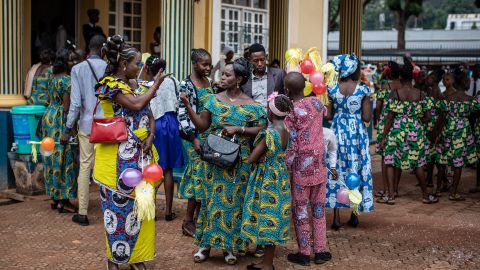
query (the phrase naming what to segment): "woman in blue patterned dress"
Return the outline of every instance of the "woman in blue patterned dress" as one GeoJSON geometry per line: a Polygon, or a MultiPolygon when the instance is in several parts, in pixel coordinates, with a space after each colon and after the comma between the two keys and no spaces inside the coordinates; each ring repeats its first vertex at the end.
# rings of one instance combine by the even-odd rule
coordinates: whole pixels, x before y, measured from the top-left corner
{"type": "MultiPolygon", "coordinates": [[[[182,234],[193,237],[195,232],[195,224],[194,220],[195,212],[198,214],[200,206],[199,202],[203,196],[201,185],[203,176],[200,171],[197,175],[197,171],[203,167],[199,154],[201,143],[206,139],[207,133],[199,133],[190,118],[184,104],[180,100],[179,104],[178,117],[181,129],[183,147],[186,154],[186,166],[183,177],[178,185],[178,197],[182,199],[188,199],[186,215],[182,225],[182,234]]],[[[191,53],[192,72],[180,85],[180,93],[185,93],[189,98],[189,102],[196,113],[200,113],[205,110],[204,104],[208,96],[213,94],[213,88],[208,77],[211,70],[211,57],[207,50],[201,49],[193,49],[191,53]]]]}
{"type": "Polygon", "coordinates": [[[27,77],[25,93],[24,94],[27,99],[27,105],[38,105],[49,106],[49,95],[48,84],[52,76],[52,63],[55,58],[55,55],[53,51],[49,49],[44,49],[40,54],[40,63],[35,64],[29,71],[27,77]]]}
{"type": "MultiPolygon", "coordinates": [[[[48,157],[44,157],[44,168],[46,192],[53,199],[52,209],[56,209],[60,212],[66,211],[74,213],[76,208],[68,201],[77,197],[77,184],[76,179],[78,171],[78,162],[77,158],[78,150],[76,146],[68,144],[66,145],[56,145],[52,155],[48,157]]],[[[64,131],[66,119],[70,103],[70,98],[71,82],[68,63],[69,51],[65,49],[58,52],[57,57],[53,66],[53,77],[49,80],[47,90],[48,95],[47,100],[51,100],[44,114],[42,122],[42,133],[43,137],[52,137],[57,143],[64,131]]]]}
{"type": "Polygon", "coordinates": [[[200,247],[194,258],[195,262],[203,262],[208,258],[211,248],[223,249],[225,262],[229,264],[235,264],[237,259],[233,252],[234,250],[241,251],[246,251],[246,242],[240,238],[244,198],[251,169],[251,164],[247,162],[253,142],[259,131],[265,127],[266,123],[265,111],[262,105],[256,102],[241,91],[241,87],[248,79],[250,75],[248,63],[245,59],[241,58],[232,63],[227,64],[222,75],[221,85],[226,91],[208,97],[205,103],[206,110],[197,115],[190,105],[188,97],[182,93],[181,98],[187,109],[190,117],[198,130],[202,133],[208,129],[214,134],[222,133],[228,137],[236,136],[240,145],[240,159],[234,170],[230,170],[221,168],[203,161],[204,166],[202,178],[202,186],[205,193],[204,197],[201,201],[201,209],[197,222],[196,239],[195,243],[200,247]]]}
{"type": "MultiPolygon", "coordinates": [[[[328,89],[330,97],[332,101],[330,108],[333,104],[333,114],[332,130],[336,133],[338,143],[337,158],[337,171],[339,175],[339,180],[344,182],[346,176],[350,173],[357,173],[360,177],[361,181],[359,190],[362,195],[362,201],[358,207],[358,212],[370,212],[374,210],[372,176],[371,163],[369,151],[369,140],[366,127],[365,122],[370,122],[371,116],[371,112],[370,91],[368,86],[359,84],[360,73],[359,60],[355,55],[344,54],[335,57],[332,61],[339,75],[339,83],[328,89]]],[[[336,197],[337,190],[341,187],[339,181],[330,181],[327,186],[327,191],[326,208],[334,208],[334,220],[332,226],[333,230],[341,227],[339,212],[339,208],[350,208],[350,205],[338,203],[336,197]]],[[[358,226],[358,217],[352,212],[351,217],[348,224],[354,227],[358,226]]]]}

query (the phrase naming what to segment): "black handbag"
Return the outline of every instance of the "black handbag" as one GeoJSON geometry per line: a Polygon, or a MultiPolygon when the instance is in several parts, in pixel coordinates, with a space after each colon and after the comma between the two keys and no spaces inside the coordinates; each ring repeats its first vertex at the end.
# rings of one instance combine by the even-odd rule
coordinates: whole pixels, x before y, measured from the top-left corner
{"type": "Polygon", "coordinates": [[[202,143],[201,159],[209,163],[225,169],[231,169],[235,166],[239,159],[240,153],[240,144],[236,143],[235,136],[230,140],[224,139],[221,135],[209,134],[206,140],[202,143]]]}

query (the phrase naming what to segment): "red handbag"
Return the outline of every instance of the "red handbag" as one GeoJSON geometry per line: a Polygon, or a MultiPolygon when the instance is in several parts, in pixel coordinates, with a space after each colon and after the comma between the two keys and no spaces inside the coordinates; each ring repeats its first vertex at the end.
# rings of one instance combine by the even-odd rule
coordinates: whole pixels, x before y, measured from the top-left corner
{"type": "Polygon", "coordinates": [[[92,125],[89,142],[92,143],[117,143],[124,142],[128,140],[128,132],[125,120],[123,116],[123,110],[122,112],[122,116],[119,116],[107,118],[95,118],[97,107],[101,101],[98,100],[94,109],[92,125]]]}

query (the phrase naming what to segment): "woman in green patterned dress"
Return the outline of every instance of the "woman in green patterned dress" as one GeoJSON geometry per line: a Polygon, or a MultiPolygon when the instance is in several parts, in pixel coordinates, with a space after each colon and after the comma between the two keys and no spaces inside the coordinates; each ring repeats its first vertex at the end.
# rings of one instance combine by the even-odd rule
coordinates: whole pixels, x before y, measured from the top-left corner
{"type": "MultiPolygon", "coordinates": [[[[203,176],[201,172],[197,175],[197,170],[202,168],[203,161],[199,157],[200,146],[207,135],[206,133],[199,133],[192,122],[190,118],[183,102],[179,102],[178,117],[181,130],[183,147],[185,152],[186,166],[183,177],[178,184],[178,197],[182,199],[188,199],[186,215],[182,225],[182,234],[193,237],[195,232],[195,224],[194,220],[195,212],[199,210],[200,205],[199,201],[203,198],[201,184],[203,176]]],[[[211,57],[207,50],[201,49],[193,49],[191,53],[192,72],[185,80],[181,82],[179,92],[184,93],[189,97],[189,101],[193,109],[198,113],[205,111],[204,104],[208,96],[213,94],[213,88],[208,77],[211,70],[211,57]]]]}
{"type": "MultiPolygon", "coordinates": [[[[56,209],[60,212],[66,211],[71,212],[75,212],[75,208],[69,200],[77,197],[77,184],[76,179],[78,171],[78,162],[77,157],[78,151],[76,146],[70,144],[64,145],[57,144],[54,149],[52,155],[48,157],[43,158],[46,192],[53,200],[52,209],[56,209]]],[[[42,137],[51,137],[57,143],[64,132],[66,119],[69,108],[70,102],[71,78],[70,80],[68,61],[70,52],[65,49],[58,51],[52,70],[53,75],[48,84],[48,93],[50,102],[44,114],[42,122],[42,137]]]]}
{"type": "Polygon", "coordinates": [[[383,190],[379,191],[376,195],[377,197],[381,197],[385,195],[387,190],[388,182],[386,174],[386,167],[384,163],[384,159],[383,150],[380,146],[383,136],[383,131],[385,126],[386,118],[386,109],[390,100],[391,85],[389,81],[390,71],[390,67],[382,73],[379,85],[380,85],[380,89],[376,94],[376,110],[378,122],[377,127],[377,142],[375,150],[375,153],[382,156],[382,178],[383,190]]]}
{"type": "Polygon", "coordinates": [[[423,197],[423,203],[434,203],[439,201],[433,196],[428,194],[425,179],[424,167],[426,163],[425,152],[425,134],[422,122],[428,121],[430,114],[431,104],[429,104],[420,91],[412,86],[413,73],[413,66],[407,61],[401,69],[397,64],[391,64],[391,73],[392,79],[399,78],[401,83],[399,87],[393,87],[393,91],[390,96],[391,100],[387,108],[387,117],[381,147],[384,151],[384,162],[387,168],[388,190],[388,194],[377,200],[378,203],[395,204],[395,198],[399,181],[399,171],[413,169],[420,184],[423,197]]]}
{"type": "MultiPolygon", "coordinates": [[[[441,112],[436,125],[436,134],[440,134],[437,140],[437,152],[436,161],[440,166],[439,174],[442,174],[439,178],[443,179],[445,172],[445,167],[448,166],[452,167],[454,173],[452,186],[450,192],[449,200],[460,201],[466,199],[457,192],[457,191],[463,167],[467,165],[473,164],[478,160],[476,146],[472,129],[468,120],[469,113],[480,110],[480,103],[472,97],[465,94],[464,89],[464,83],[468,77],[466,73],[460,70],[456,70],[455,73],[447,73],[443,78],[443,82],[446,87],[446,91],[444,93],[445,99],[438,102],[438,107],[441,112]]],[[[439,185],[436,193],[440,193],[439,185]]]]}
{"type": "Polygon", "coordinates": [[[203,262],[208,258],[211,248],[223,249],[226,264],[235,264],[237,259],[233,252],[234,250],[241,251],[246,251],[246,243],[240,238],[243,202],[251,170],[251,164],[247,162],[254,139],[266,124],[265,110],[261,104],[257,103],[241,91],[241,87],[251,75],[248,61],[242,58],[226,65],[221,80],[221,84],[225,91],[208,97],[205,103],[206,110],[197,115],[190,105],[188,97],[182,93],[181,98],[187,109],[190,116],[198,131],[203,132],[207,130],[214,134],[220,133],[229,137],[237,137],[240,145],[240,159],[235,168],[230,170],[221,168],[204,161],[202,185],[206,196],[201,201],[201,208],[197,223],[196,239],[195,243],[200,247],[194,258],[195,262],[203,262]]]}
{"type": "Polygon", "coordinates": [[[24,95],[27,99],[27,105],[38,105],[49,106],[49,98],[48,83],[52,75],[52,63],[55,58],[55,54],[50,49],[46,49],[41,52],[40,57],[40,63],[35,64],[29,72],[27,76],[26,86],[27,88],[24,95]]]}
{"type": "MultiPolygon", "coordinates": [[[[427,164],[426,168],[427,174],[426,179],[427,183],[427,187],[433,187],[433,172],[435,165],[436,147],[435,143],[431,141],[433,135],[433,131],[437,121],[439,113],[438,109],[434,106],[433,106],[430,112],[431,114],[431,119],[425,124],[426,140],[427,138],[425,149],[426,147],[427,153],[426,160],[427,164]]],[[[443,94],[442,94],[438,85],[442,79],[443,73],[443,69],[438,71],[431,71],[425,79],[425,84],[423,90],[427,98],[431,100],[432,104],[436,105],[439,101],[444,99],[443,94]]]]}
{"type": "Polygon", "coordinates": [[[265,246],[265,251],[262,263],[249,265],[246,269],[274,269],[273,262],[275,251],[275,246],[284,244],[289,240],[290,230],[291,203],[290,180],[285,160],[286,150],[290,136],[284,122],[286,115],[293,110],[293,103],[286,95],[278,95],[275,91],[268,99],[268,110],[267,115],[271,124],[268,129],[259,133],[254,143],[255,147],[248,159],[248,163],[253,163],[253,167],[248,184],[243,210],[241,239],[248,243],[265,246]]]}

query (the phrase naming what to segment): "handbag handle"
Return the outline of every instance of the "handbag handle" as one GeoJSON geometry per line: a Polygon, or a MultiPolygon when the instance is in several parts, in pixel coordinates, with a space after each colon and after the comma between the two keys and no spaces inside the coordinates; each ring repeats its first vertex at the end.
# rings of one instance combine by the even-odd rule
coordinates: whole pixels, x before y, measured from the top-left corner
{"type": "MultiPolygon", "coordinates": [[[[233,143],[235,143],[237,140],[238,142],[237,137],[238,137],[237,134],[233,134],[235,135],[229,140],[233,143]]],[[[219,131],[217,134],[218,137],[224,138],[223,134],[222,136],[222,131],[219,131]]]]}

